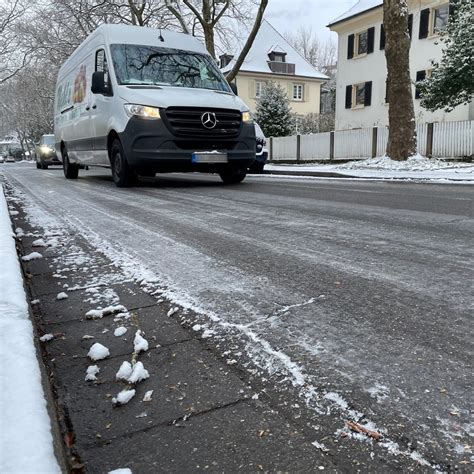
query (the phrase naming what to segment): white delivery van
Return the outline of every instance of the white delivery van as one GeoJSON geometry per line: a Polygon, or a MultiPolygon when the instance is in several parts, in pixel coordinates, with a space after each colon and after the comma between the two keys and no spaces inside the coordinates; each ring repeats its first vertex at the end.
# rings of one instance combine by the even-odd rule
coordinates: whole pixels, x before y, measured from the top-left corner
{"type": "Polygon", "coordinates": [[[125,25],[103,25],[94,31],[77,49],[60,69],[56,86],[54,128],[56,154],[63,164],[65,177],[69,179],[77,178],[79,170],[91,166],[111,167],[114,181],[118,187],[132,185],[138,175],[152,176],[159,172],[202,172],[219,173],[224,183],[238,183],[244,179],[248,168],[255,159],[256,149],[255,128],[248,107],[236,94],[235,87],[230,87],[214,61],[205,48],[196,38],[186,34],[125,25]]]}

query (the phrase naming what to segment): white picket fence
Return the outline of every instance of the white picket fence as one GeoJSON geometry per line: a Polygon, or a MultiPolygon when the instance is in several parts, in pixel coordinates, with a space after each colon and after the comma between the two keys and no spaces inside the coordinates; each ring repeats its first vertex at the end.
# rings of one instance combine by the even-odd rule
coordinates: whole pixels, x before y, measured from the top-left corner
{"type": "MultiPolygon", "coordinates": [[[[383,127],[330,132],[316,134],[274,138],[270,138],[270,161],[279,162],[312,161],[360,159],[384,155],[386,150],[388,138],[388,127],[383,127]]],[[[474,120],[469,121],[451,122],[417,125],[418,150],[421,155],[439,158],[459,158],[472,157],[474,153],[474,120]]]]}

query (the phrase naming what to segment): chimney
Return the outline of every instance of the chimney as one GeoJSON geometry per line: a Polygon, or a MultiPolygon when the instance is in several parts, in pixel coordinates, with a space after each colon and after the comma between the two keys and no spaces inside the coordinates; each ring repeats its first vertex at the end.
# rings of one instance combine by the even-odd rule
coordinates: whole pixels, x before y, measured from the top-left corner
{"type": "Polygon", "coordinates": [[[225,67],[231,62],[234,57],[233,55],[225,54],[224,54],[219,57],[220,61],[220,68],[224,68],[225,67]]]}

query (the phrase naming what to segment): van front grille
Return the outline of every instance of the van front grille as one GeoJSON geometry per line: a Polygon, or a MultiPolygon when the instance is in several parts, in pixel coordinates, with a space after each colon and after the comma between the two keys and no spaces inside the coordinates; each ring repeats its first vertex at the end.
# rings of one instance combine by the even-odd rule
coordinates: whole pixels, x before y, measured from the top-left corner
{"type": "Polygon", "coordinates": [[[165,121],[173,134],[177,136],[199,138],[213,137],[226,138],[233,138],[239,135],[242,119],[242,115],[238,110],[226,109],[200,108],[174,107],[170,107],[164,110],[165,121]],[[215,127],[211,128],[206,128],[203,123],[203,114],[210,113],[217,121],[215,127]]]}

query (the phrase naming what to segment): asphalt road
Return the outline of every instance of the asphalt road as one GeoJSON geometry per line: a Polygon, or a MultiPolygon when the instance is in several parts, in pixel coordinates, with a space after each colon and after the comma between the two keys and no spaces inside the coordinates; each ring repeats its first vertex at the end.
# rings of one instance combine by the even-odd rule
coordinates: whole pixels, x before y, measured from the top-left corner
{"type": "Polygon", "coordinates": [[[38,170],[27,164],[3,164],[1,170],[11,184],[31,196],[44,211],[86,235],[95,235],[162,277],[175,294],[237,329],[251,330],[270,345],[271,349],[290,358],[273,357],[250,342],[244,343],[245,355],[265,369],[270,384],[287,371],[287,378],[297,377],[300,369],[308,378],[300,387],[303,393],[309,380],[318,393],[310,407],[321,412],[330,401],[338,410],[342,420],[355,411],[400,447],[407,446],[436,463],[450,465],[469,460],[472,430],[472,325],[474,209],[472,187],[461,185],[249,176],[241,185],[223,186],[218,177],[206,175],[164,175],[145,181],[133,189],[116,189],[107,170],[82,171],[77,181],[65,181],[61,169],[38,170]]]}

